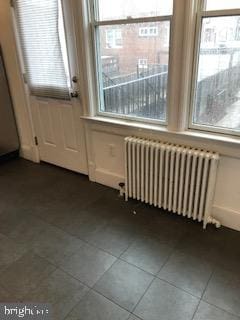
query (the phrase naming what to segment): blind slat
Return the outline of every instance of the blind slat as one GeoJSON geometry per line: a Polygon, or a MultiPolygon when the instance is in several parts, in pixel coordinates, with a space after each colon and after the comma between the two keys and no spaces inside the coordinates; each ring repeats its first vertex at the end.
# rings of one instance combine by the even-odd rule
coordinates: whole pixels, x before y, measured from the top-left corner
{"type": "Polygon", "coordinates": [[[31,94],[36,96],[60,99],[69,99],[69,75],[68,66],[65,49],[63,47],[63,42],[65,46],[65,38],[62,18],[61,5],[60,0],[16,0],[15,3],[16,16],[18,28],[26,75],[31,94]]]}

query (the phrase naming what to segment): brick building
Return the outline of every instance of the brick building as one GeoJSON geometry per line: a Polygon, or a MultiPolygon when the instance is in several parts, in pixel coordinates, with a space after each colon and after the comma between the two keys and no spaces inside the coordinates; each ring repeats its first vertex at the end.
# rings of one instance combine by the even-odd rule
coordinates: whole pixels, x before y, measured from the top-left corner
{"type": "Polygon", "coordinates": [[[168,65],[168,59],[169,41],[170,33],[170,25],[168,21],[164,22],[148,23],[110,26],[103,26],[100,31],[101,55],[103,71],[105,73],[109,76],[121,75],[125,75],[138,72],[146,71],[153,66],[160,65],[168,65]]]}

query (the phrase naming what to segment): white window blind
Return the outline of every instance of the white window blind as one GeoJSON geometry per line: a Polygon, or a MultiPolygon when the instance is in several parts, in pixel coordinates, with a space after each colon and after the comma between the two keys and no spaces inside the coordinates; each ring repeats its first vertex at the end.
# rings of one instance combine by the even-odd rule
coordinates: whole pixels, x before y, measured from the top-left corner
{"type": "Polygon", "coordinates": [[[31,94],[36,96],[63,99],[69,99],[69,82],[68,65],[66,61],[66,48],[61,47],[65,38],[63,25],[62,10],[60,0],[15,0],[14,5],[23,57],[26,76],[31,94]]]}

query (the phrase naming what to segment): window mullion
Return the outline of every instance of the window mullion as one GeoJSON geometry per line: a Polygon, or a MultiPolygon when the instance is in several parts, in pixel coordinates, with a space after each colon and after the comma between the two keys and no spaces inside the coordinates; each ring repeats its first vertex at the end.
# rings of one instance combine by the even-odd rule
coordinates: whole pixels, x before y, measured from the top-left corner
{"type": "Polygon", "coordinates": [[[186,0],[174,0],[174,9],[172,22],[171,27],[170,55],[169,81],[168,88],[168,129],[171,131],[179,131],[180,123],[179,125],[181,115],[180,114],[180,108],[181,86],[181,79],[183,60],[183,43],[184,21],[186,4],[186,0]]]}

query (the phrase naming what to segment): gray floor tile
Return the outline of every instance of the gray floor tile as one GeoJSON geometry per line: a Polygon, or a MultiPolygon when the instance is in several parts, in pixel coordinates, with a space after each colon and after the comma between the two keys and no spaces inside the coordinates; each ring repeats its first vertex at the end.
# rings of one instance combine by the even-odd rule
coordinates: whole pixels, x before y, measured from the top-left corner
{"type": "Polygon", "coordinates": [[[135,242],[129,247],[127,251],[126,250],[120,258],[130,263],[135,265],[144,270],[155,275],[157,274],[162,266],[166,261],[172,251],[172,247],[166,244],[161,242],[158,238],[149,236],[144,236],[135,242]]]}
{"type": "Polygon", "coordinates": [[[78,279],[85,284],[91,288],[99,279],[103,275],[105,271],[107,271],[116,260],[116,258],[96,248],[86,244],[84,244],[76,253],[69,258],[66,258],[64,262],[61,264],[61,268],[78,279]]]}
{"type": "Polygon", "coordinates": [[[129,313],[101,295],[91,290],[84,298],[73,310],[65,320],[124,320],[128,319],[129,313]]]}
{"type": "Polygon", "coordinates": [[[19,259],[10,265],[4,272],[0,273],[0,285],[10,293],[12,298],[14,298],[19,301],[24,296],[31,290],[37,287],[41,282],[45,278],[52,272],[56,269],[52,264],[49,264],[46,260],[41,258],[37,256],[32,253],[27,253],[19,259]]]}
{"type": "Polygon", "coordinates": [[[193,316],[198,304],[199,300],[191,295],[175,287],[160,280],[155,279],[151,286],[146,293],[143,298],[138,305],[134,312],[136,315],[145,320],[157,320],[161,319],[168,320],[190,320],[193,316]]]}
{"type": "Polygon", "coordinates": [[[128,225],[120,223],[114,222],[106,225],[101,228],[87,238],[87,241],[96,246],[110,253],[117,257],[119,257],[129,246],[133,241],[135,237],[134,233],[128,225]]]}
{"type": "Polygon", "coordinates": [[[146,205],[144,209],[142,209],[146,211],[146,215],[152,213],[151,219],[147,224],[147,228],[151,234],[156,236],[163,242],[169,245],[174,246],[179,242],[186,232],[186,224],[184,219],[178,215],[163,211],[162,209],[153,207],[148,205],[146,205]]]}
{"type": "Polygon", "coordinates": [[[220,308],[238,316],[240,316],[240,275],[229,271],[226,271],[222,269],[217,269],[214,273],[208,285],[203,297],[203,300],[220,308]]]}
{"type": "Polygon", "coordinates": [[[218,242],[219,240],[215,229],[212,230],[210,225],[205,231],[201,228],[199,228],[199,225],[193,225],[193,226],[192,230],[191,230],[185,234],[183,238],[179,241],[177,246],[176,249],[186,253],[187,254],[201,258],[202,258],[209,261],[213,261],[213,257],[216,250],[216,241],[218,242]]]}
{"type": "Polygon", "coordinates": [[[128,320],[141,320],[141,319],[133,315],[131,315],[128,320]]]}
{"type": "Polygon", "coordinates": [[[21,159],[1,164],[0,180],[0,301],[20,301],[30,291],[40,298],[48,297],[64,315],[75,302],[80,306],[75,316],[82,315],[82,309],[93,319],[123,319],[118,304],[133,306],[140,299],[139,307],[146,301],[138,318],[132,315],[130,320],[161,320],[158,318],[176,320],[188,319],[195,302],[194,297],[164,282],[167,287],[156,289],[152,299],[148,298],[149,292],[141,299],[147,280],[150,275],[126,263],[129,268],[119,267],[122,262],[112,263],[116,261],[114,257],[85,244],[82,249],[82,242],[65,233],[70,234],[86,241],[118,257],[123,253],[123,258],[141,268],[155,274],[167,254],[167,249],[176,247],[185,254],[181,256],[175,253],[160,273],[167,281],[195,295],[200,295],[209,274],[208,266],[202,261],[207,261],[225,270],[214,274],[208,286],[204,299],[209,301],[209,305],[202,302],[195,315],[195,320],[237,320],[239,313],[239,287],[240,247],[236,245],[240,240],[240,233],[223,227],[217,230],[211,226],[203,231],[202,225],[176,215],[133,200],[126,202],[118,196],[117,191],[89,181],[87,176],[75,173],[47,164],[37,164],[21,159]],[[110,298],[90,298],[83,304],[77,302],[83,293],[77,286],[78,281],[72,278],[69,273],[91,285],[97,281],[101,282],[105,278],[102,288],[110,298]],[[51,262],[65,265],[67,275],[61,271],[56,271],[51,262]],[[26,254],[27,249],[32,248],[32,243],[38,255],[26,254]],[[59,228],[50,227],[42,221],[51,223],[59,228]],[[110,272],[116,265],[120,271],[110,272]],[[150,240],[153,236],[159,240],[155,241],[150,240]],[[101,316],[99,309],[103,311],[101,316]],[[116,305],[111,300],[116,301],[116,305]]]}
{"type": "Polygon", "coordinates": [[[21,223],[21,219],[24,219],[27,215],[23,212],[17,212],[18,210],[18,206],[16,203],[16,208],[13,210],[5,210],[1,213],[0,214],[0,233],[1,233],[7,236],[21,223]]]}
{"type": "Polygon", "coordinates": [[[18,243],[24,245],[27,249],[31,249],[31,245],[33,240],[36,235],[44,231],[48,224],[47,224],[41,220],[30,215],[20,215],[18,218],[18,224],[9,232],[8,237],[9,237],[14,240],[18,243]]]}
{"type": "Polygon", "coordinates": [[[32,245],[33,251],[40,256],[45,258],[54,264],[58,265],[64,261],[67,258],[74,254],[84,243],[80,240],[76,238],[53,226],[48,225],[39,235],[38,234],[35,238],[32,245]]]}
{"type": "Polygon", "coordinates": [[[127,310],[132,311],[150,284],[153,279],[151,275],[123,261],[119,260],[103,275],[103,276],[97,283],[94,288],[97,291],[102,294],[106,297],[115,302],[127,310]]]}
{"type": "Polygon", "coordinates": [[[230,314],[216,307],[202,301],[200,304],[194,317],[193,320],[239,320],[240,318],[230,314]]]}
{"type": "Polygon", "coordinates": [[[212,265],[202,258],[198,258],[184,253],[180,251],[175,251],[161,270],[158,276],[160,278],[167,281],[176,286],[187,291],[192,294],[200,298],[202,295],[206,287],[212,273],[212,265]]]}
{"type": "Polygon", "coordinates": [[[0,271],[2,271],[7,268],[10,264],[19,259],[26,251],[23,247],[7,237],[1,234],[0,235],[0,271]]]}
{"type": "Polygon", "coordinates": [[[107,224],[107,221],[104,216],[102,216],[99,214],[95,213],[91,213],[86,210],[74,210],[76,211],[72,212],[70,216],[66,215],[64,216],[62,215],[57,217],[53,222],[53,224],[54,224],[62,229],[72,235],[80,238],[84,240],[88,240],[89,237],[107,224]]]}
{"type": "Polygon", "coordinates": [[[24,297],[24,301],[35,303],[49,303],[53,306],[54,320],[63,320],[72,309],[87,293],[89,289],[77,280],[68,275],[64,272],[58,269],[59,270],[54,271],[51,275],[41,282],[41,284],[35,289],[31,291],[24,297]]]}
{"type": "Polygon", "coordinates": [[[8,290],[3,289],[5,288],[0,287],[0,303],[7,302],[12,302],[11,296],[9,292],[6,291],[8,290]]]}

